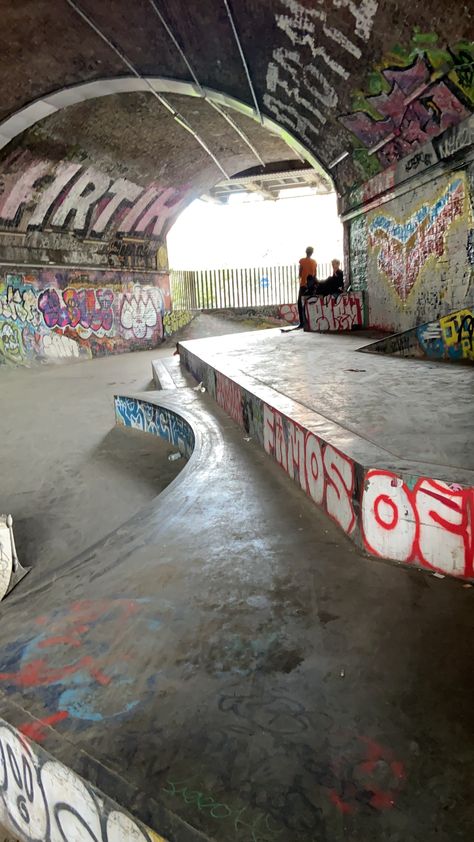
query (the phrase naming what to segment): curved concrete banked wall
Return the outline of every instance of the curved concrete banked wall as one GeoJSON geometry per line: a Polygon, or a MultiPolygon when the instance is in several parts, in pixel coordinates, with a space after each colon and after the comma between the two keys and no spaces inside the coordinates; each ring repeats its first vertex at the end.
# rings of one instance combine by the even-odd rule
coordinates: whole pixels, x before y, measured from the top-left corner
{"type": "MultiPolygon", "coordinates": [[[[45,703],[44,712],[52,714],[41,719],[29,712],[20,682],[20,699],[15,694],[15,681],[12,677],[8,698],[0,697],[0,825],[22,842],[56,842],[60,839],[105,842],[164,842],[183,828],[179,818],[155,806],[152,799],[147,798],[147,821],[159,825],[166,839],[122,809],[122,805],[135,812],[135,791],[122,774],[119,780],[111,769],[105,769],[90,747],[84,751],[70,745],[54,727],[57,721],[75,722],[73,716],[66,711],[51,713],[49,703],[45,703]],[[44,741],[55,757],[32,740],[44,741]],[[120,806],[112,799],[120,799],[120,806]]],[[[211,451],[220,463],[223,453],[222,438],[217,425],[209,415],[195,406],[198,396],[191,390],[188,394],[180,393],[180,406],[173,409],[173,398],[160,399],[160,405],[141,396],[115,396],[116,423],[160,436],[176,447],[189,462],[170,485],[128,521],[98,543],[69,562],[67,576],[70,581],[100,551],[103,568],[114,567],[116,579],[120,580],[120,552],[127,541],[130,554],[146,540],[153,541],[158,522],[171,524],[177,511],[181,513],[194,504],[182,481],[188,482],[190,473],[197,472],[193,487],[198,498],[209,479],[211,451]],[[107,550],[112,554],[107,565],[107,550]],[[186,411],[191,404],[195,412],[186,411]]],[[[34,603],[36,611],[45,585],[49,593],[46,610],[55,612],[64,599],[54,588],[54,576],[36,580],[32,573],[33,588],[26,596],[29,607],[34,603]]],[[[12,632],[7,625],[13,614],[15,623],[21,612],[12,600],[2,609],[5,634],[12,632]]],[[[204,840],[202,835],[187,828],[183,840],[204,840]]],[[[93,715],[100,723],[102,733],[106,733],[107,715],[93,715]]],[[[77,653],[73,651],[71,671],[74,675],[77,653]]],[[[11,661],[11,669],[20,669],[21,657],[19,662],[11,661]]],[[[44,702],[40,687],[37,703],[44,702]]],[[[17,591],[17,599],[22,599],[21,591],[17,591]]],[[[121,591],[120,583],[112,586],[121,591]]],[[[130,567],[126,561],[125,576],[130,567]]]]}
{"type": "Polygon", "coordinates": [[[159,436],[175,446],[185,457],[190,457],[194,450],[196,438],[195,433],[190,423],[181,415],[165,407],[138,398],[115,396],[115,409],[117,423],[159,436]]]}

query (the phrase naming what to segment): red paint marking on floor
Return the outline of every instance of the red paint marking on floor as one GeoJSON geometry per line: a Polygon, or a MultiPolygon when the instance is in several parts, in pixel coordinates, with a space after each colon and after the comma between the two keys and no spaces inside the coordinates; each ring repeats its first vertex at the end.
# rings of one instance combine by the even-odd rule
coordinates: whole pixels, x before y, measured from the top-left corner
{"type": "Polygon", "coordinates": [[[71,635],[65,635],[61,636],[51,637],[45,639],[38,643],[38,648],[45,648],[50,646],[63,645],[68,645],[76,648],[81,646],[81,642],[78,638],[71,635]]]}
{"type": "Polygon", "coordinates": [[[390,764],[393,773],[396,778],[400,780],[404,780],[406,776],[405,772],[404,765],[401,761],[394,761],[390,764]]]}
{"type": "Polygon", "coordinates": [[[379,810],[389,809],[393,808],[395,802],[392,793],[388,792],[383,792],[374,792],[370,800],[370,805],[376,809],[379,810]]]}
{"type": "Polygon", "coordinates": [[[75,673],[85,668],[90,668],[94,666],[94,662],[91,657],[87,656],[79,659],[76,663],[56,669],[50,669],[44,659],[37,659],[28,663],[18,673],[0,673],[0,680],[5,680],[10,681],[21,687],[30,687],[46,685],[57,683],[67,676],[75,673]]]}
{"type": "Polygon", "coordinates": [[[18,730],[25,736],[39,744],[45,740],[47,735],[45,729],[48,726],[52,726],[69,717],[67,711],[58,711],[58,712],[47,717],[42,718],[39,720],[22,724],[18,726],[18,730]]]}
{"type": "Polygon", "coordinates": [[[96,668],[91,668],[90,673],[91,677],[95,679],[97,682],[103,686],[107,686],[111,682],[112,678],[106,675],[100,669],[96,668]]]}
{"type": "Polygon", "coordinates": [[[329,793],[330,801],[344,814],[349,814],[353,812],[353,808],[348,804],[344,802],[335,790],[331,790],[329,793]]]}

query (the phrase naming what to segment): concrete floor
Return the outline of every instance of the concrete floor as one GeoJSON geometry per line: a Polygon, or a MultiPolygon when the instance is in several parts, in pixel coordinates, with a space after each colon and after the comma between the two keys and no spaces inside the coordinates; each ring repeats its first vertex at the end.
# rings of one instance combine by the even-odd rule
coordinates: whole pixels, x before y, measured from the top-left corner
{"type": "MultiPolygon", "coordinates": [[[[14,513],[15,532],[18,554],[23,563],[51,571],[113,530],[159,493],[176,477],[183,465],[182,461],[168,461],[168,455],[175,450],[160,439],[114,426],[113,395],[118,392],[131,392],[154,388],[151,382],[151,360],[172,354],[175,342],[170,340],[158,350],[63,365],[36,366],[29,368],[0,368],[1,407],[0,420],[0,439],[3,443],[0,477],[0,511],[14,513]]],[[[249,323],[233,322],[224,318],[202,315],[188,325],[180,335],[191,339],[250,330],[249,323]]]]}
{"type": "Polygon", "coordinates": [[[320,334],[291,331],[286,334],[275,328],[264,333],[225,337],[216,345],[212,339],[203,339],[193,350],[208,361],[212,355],[226,373],[243,373],[259,384],[270,387],[305,408],[316,412],[385,452],[387,460],[405,459],[417,463],[437,466],[429,475],[460,481],[461,470],[467,484],[474,482],[466,473],[474,470],[474,368],[465,366],[355,353],[371,341],[363,333],[343,334],[320,334]]]}
{"type": "MultiPolygon", "coordinates": [[[[472,780],[474,776],[472,643],[474,627],[473,588],[365,558],[280,470],[206,395],[182,389],[173,398],[155,395],[156,400],[183,401],[203,433],[200,453],[161,497],[144,503],[139,514],[87,553],[57,557],[52,576],[45,559],[2,604],[0,663],[0,715],[22,717],[64,713],[53,729],[45,728],[44,745],[174,842],[202,839],[249,842],[471,842],[474,823],[472,780]]],[[[140,354],[18,374],[3,421],[10,433],[27,406],[33,404],[42,426],[24,422],[24,437],[48,437],[50,459],[38,454],[49,481],[67,460],[64,428],[87,399],[93,401],[84,416],[84,453],[112,427],[110,392],[134,392],[148,381],[152,354],[140,354]],[[55,434],[64,446],[54,449],[55,434]]],[[[15,495],[28,488],[37,449],[15,432],[8,465],[17,464],[15,495]]],[[[114,481],[141,485],[137,470],[126,460],[114,481]],[[127,481],[127,466],[135,471],[127,481]]],[[[148,496],[157,478],[150,472],[145,483],[148,496]]],[[[122,429],[124,450],[135,433],[122,429]]],[[[92,502],[103,510],[104,488],[92,502]]],[[[81,495],[91,495],[85,482],[81,495]]]]}

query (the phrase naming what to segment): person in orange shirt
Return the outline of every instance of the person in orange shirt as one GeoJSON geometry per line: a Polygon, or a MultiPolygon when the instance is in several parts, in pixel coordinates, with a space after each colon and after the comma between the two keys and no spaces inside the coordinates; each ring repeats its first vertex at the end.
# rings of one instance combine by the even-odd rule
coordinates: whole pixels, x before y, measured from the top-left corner
{"type": "Polygon", "coordinates": [[[306,291],[308,278],[311,277],[316,279],[317,269],[317,263],[312,257],[314,251],[313,247],[306,247],[306,257],[300,259],[299,264],[299,278],[300,286],[297,304],[299,316],[299,328],[304,328],[304,307],[303,296],[306,291]]]}

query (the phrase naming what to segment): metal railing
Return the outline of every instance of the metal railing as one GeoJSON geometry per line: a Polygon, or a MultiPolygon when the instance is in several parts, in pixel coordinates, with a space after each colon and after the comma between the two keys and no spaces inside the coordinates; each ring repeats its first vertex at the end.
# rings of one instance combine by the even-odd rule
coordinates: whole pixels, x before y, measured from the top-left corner
{"type": "MultiPolygon", "coordinates": [[[[171,279],[173,308],[189,310],[198,309],[233,309],[262,307],[279,305],[296,301],[298,293],[298,264],[293,265],[223,269],[195,270],[171,270],[171,279]]],[[[332,273],[331,263],[319,263],[318,268],[318,279],[324,279],[332,273]]]]}

